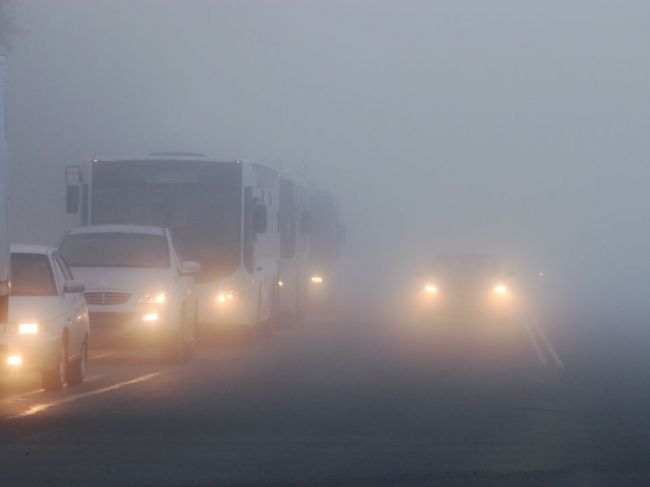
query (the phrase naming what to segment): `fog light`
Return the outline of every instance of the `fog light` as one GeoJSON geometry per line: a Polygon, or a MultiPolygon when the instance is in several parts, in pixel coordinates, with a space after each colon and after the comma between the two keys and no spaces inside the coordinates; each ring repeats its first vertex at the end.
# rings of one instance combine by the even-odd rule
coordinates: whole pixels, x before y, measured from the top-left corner
{"type": "Polygon", "coordinates": [[[151,313],[143,314],[142,321],[149,322],[154,322],[159,320],[159,316],[158,313],[153,312],[151,313]]]}
{"type": "Polygon", "coordinates": [[[13,367],[21,366],[23,362],[22,357],[23,356],[17,355],[11,355],[7,357],[7,364],[10,366],[15,366],[13,367]]]}

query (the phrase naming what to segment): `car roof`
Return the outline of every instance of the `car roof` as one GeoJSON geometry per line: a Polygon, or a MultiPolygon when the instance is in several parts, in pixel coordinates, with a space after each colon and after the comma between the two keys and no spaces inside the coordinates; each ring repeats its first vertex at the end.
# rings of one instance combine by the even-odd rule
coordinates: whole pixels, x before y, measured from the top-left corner
{"type": "Polygon", "coordinates": [[[103,233],[121,233],[141,235],[146,235],[165,236],[165,231],[162,227],[139,225],[115,224],[108,224],[106,225],[93,225],[75,228],[68,231],[68,235],[92,234],[103,233]]]}
{"type": "Polygon", "coordinates": [[[40,245],[16,244],[12,244],[10,247],[10,252],[13,254],[36,254],[47,255],[53,252],[57,252],[57,249],[48,246],[40,245]]]}

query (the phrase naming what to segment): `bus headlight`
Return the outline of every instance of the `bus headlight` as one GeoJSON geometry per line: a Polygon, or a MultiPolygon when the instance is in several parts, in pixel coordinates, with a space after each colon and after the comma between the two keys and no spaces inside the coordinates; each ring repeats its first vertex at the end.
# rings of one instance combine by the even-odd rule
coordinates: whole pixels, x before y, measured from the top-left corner
{"type": "Polygon", "coordinates": [[[19,335],[33,335],[38,334],[39,330],[39,326],[38,323],[20,323],[18,326],[18,331],[19,335]]]}
{"type": "Polygon", "coordinates": [[[232,291],[222,291],[217,294],[216,298],[216,302],[221,305],[221,304],[225,304],[233,300],[236,294],[232,291]]]}

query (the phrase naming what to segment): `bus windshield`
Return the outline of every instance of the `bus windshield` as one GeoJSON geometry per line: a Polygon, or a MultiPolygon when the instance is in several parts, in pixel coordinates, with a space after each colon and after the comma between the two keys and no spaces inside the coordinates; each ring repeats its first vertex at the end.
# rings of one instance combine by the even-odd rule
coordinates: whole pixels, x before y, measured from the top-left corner
{"type": "Polygon", "coordinates": [[[233,163],[183,161],[165,161],[128,161],[97,163],[93,165],[91,196],[92,205],[91,218],[92,224],[134,224],[149,225],[171,228],[183,259],[201,262],[202,272],[196,279],[204,281],[232,273],[239,266],[241,257],[241,165],[233,163]]]}

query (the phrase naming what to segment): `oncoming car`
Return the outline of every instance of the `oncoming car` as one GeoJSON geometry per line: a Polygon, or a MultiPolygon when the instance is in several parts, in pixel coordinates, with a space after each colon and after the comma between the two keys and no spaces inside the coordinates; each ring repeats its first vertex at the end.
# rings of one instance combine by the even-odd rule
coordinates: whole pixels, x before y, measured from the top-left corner
{"type": "Polygon", "coordinates": [[[34,371],[41,373],[43,389],[51,390],[61,389],[66,383],[79,384],[84,380],[89,330],[88,313],[83,294],[83,284],[73,279],[70,271],[56,249],[35,246],[13,245],[11,251],[12,285],[9,306],[9,322],[0,328],[0,354],[5,371],[21,372],[34,371]]]}
{"type": "Polygon", "coordinates": [[[103,225],[83,227],[69,231],[60,244],[60,252],[70,267],[74,276],[82,280],[86,286],[85,297],[88,304],[93,335],[124,339],[129,343],[146,343],[159,346],[163,360],[177,363],[191,358],[195,333],[196,300],[193,290],[193,280],[192,275],[200,271],[200,264],[191,261],[185,262],[181,259],[168,230],[156,227],[128,225],[103,225]]]}
{"type": "Polygon", "coordinates": [[[512,286],[512,274],[504,271],[495,257],[490,255],[442,255],[435,258],[432,266],[424,272],[416,290],[416,308],[419,319],[438,322],[490,323],[515,320],[520,307],[519,297],[512,286]]]}

